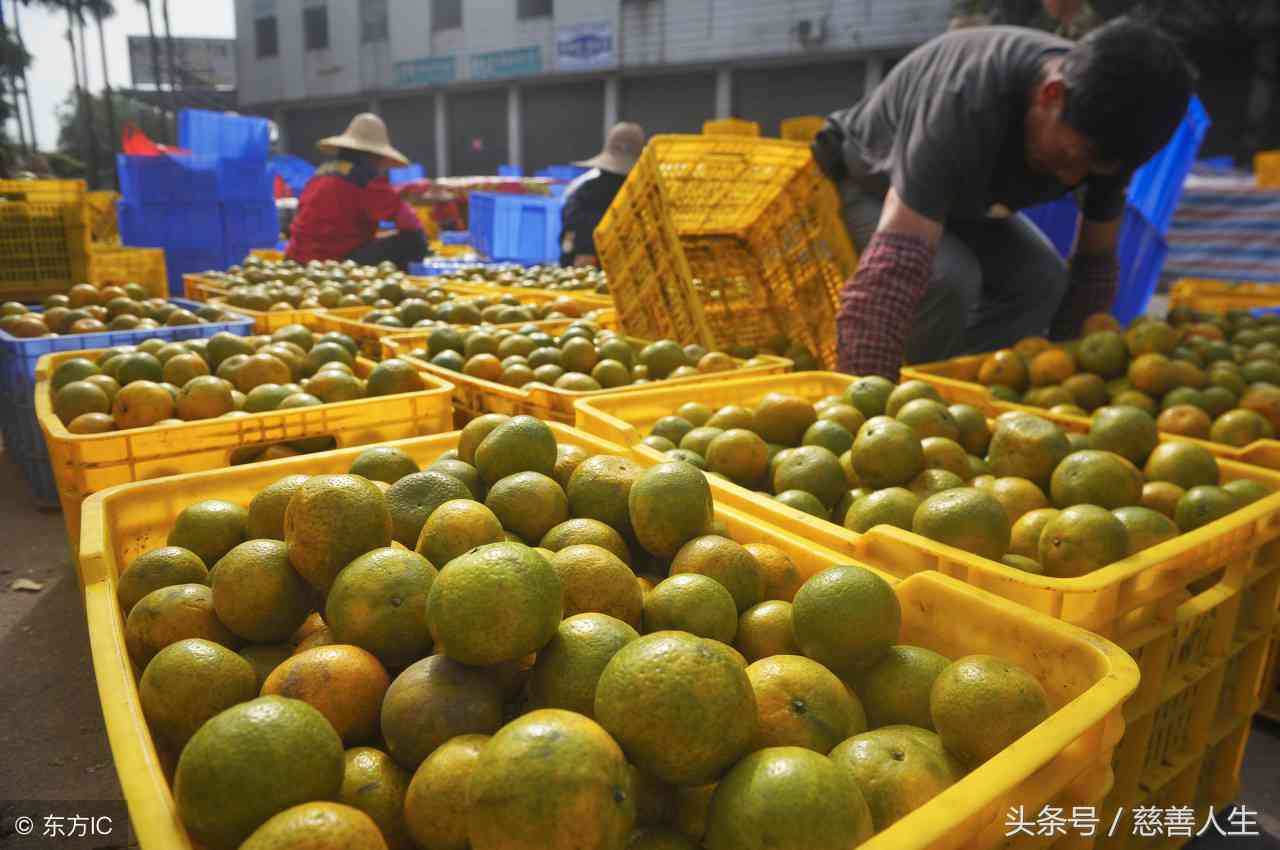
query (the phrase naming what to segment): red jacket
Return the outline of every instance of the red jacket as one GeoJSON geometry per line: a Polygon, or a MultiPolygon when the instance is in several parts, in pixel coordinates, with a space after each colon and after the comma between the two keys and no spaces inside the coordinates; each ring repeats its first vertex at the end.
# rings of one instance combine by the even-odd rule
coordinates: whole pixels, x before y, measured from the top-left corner
{"type": "Polygon", "coordinates": [[[385,177],[370,166],[338,160],[324,164],[304,187],[292,226],[287,257],[303,264],[312,260],[344,259],[356,249],[375,238],[380,221],[393,220],[400,229],[421,229],[421,224],[411,207],[403,202],[385,177]]]}

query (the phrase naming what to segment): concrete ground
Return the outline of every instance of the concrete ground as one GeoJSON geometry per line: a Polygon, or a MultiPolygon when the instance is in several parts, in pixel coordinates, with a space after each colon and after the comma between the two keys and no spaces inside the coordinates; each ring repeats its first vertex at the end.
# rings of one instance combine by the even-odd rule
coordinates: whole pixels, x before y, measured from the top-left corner
{"type": "MultiPolygon", "coordinates": [[[[85,621],[60,513],[32,509],[25,483],[7,456],[0,463],[0,619],[0,850],[35,848],[58,850],[69,845],[54,840],[21,839],[12,833],[13,818],[28,810],[20,801],[40,800],[119,801],[122,795],[108,745],[90,658],[85,621]],[[38,593],[12,589],[15,580],[25,578],[44,585],[38,593]]],[[[1280,850],[1280,725],[1256,719],[1244,767],[1241,801],[1258,814],[1259,838],[1201,838],[1193,846],[1198,850],[1280,850]]]]}

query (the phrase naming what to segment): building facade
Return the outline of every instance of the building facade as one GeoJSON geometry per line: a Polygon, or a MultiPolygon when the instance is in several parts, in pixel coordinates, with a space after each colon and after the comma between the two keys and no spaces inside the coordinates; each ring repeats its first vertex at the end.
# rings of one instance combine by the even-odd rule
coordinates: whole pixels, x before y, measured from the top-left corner
{"type": "Polygon", "coordinates": [[[501,163],[521,166],[525,172],[590,156],[600,149],[606,129],[619,119],[637,121],[649,132],[699,132],[704,120],[732,116],[758,121],[765,135],[777,135],[780,120],[797,115],[825,114],[855,101],[904,53],[947,28],[951,0],[236,0],[238,89],[241,109],[275,118],[287,151],[315,160],[315,140],[340,132],[354,112],[370,109],[385,117],[395,144],[432,175],[492,174],[501,163]]]}

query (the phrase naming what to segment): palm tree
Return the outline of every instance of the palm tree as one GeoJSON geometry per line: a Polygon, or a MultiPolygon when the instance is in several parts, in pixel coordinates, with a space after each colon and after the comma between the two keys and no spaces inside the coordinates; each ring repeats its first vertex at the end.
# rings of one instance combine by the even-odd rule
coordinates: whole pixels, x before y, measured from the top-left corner
{"type": "MultiPolygon", "coordinates": [[[[97,28],[103,79],[104,99],[106,104],[110,137],[108,143],[109,152],[114,153],[119,142],[119,135],[116,117],[114,98],[110,82],[103,22],[107,18],[114,16],[115,10],[111,0],[88,0],[91,11],[94,15],[97,28]]],[[[108,169],[114,174],[114,169],[108,169]]]]}

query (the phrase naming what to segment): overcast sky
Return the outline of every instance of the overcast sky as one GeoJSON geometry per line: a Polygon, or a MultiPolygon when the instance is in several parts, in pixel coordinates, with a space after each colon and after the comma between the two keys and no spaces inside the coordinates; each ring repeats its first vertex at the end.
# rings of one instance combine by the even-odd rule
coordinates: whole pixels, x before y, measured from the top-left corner
{"type": "MultiPolygon", "coordinates": [[[[55,146],[58,131],[57,108],[72,89],[74,80],[66,37],[66,17],[32,6],[19,9],[22,33],[27,51],[34,57],[28,75],[38,140],[43,150],[55,146]]],[[[170,21],[173,36],[234,37],[234,0],[170,0],[170,21]]],[[[134,0],[116,0],[117,14],[104,25],[109,71],[113,86],[129,87],[130,78],[127,36],[148,34],[145,7],[134,0]]],[[[95,93],[102,89],[102,67],[95,27],[88,27],[89,82],[95,93]]],[[[157,32],[164,33],[159,0],[153,0],[153,15],[157,32]]],[[[6,22],[12,25],[12,0],[0,0],[4,5],[6,22]]],[[[12,139],[17,137],[11,121],[9,129],[12,139]]]]}

